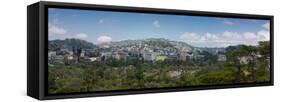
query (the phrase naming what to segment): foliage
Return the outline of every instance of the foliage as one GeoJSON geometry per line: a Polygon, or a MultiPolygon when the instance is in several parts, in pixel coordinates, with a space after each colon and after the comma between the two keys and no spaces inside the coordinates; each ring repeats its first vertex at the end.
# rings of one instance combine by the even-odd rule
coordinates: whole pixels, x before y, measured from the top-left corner
{"type": "Polygon", "coordinates": [[[63,40],[55,40],[47,42],[50,44],[48,44],[50,49],[67,49],[78,48],[87,49],[91,49],[96,48],[96,45],[93,44],[84,40],[78,39],[67,39],[63,40]]]}
{"type": "Polygon", "coordinates": [[[268,42],[260,42],[259,46],[239,46],[239,48],[232,49],[232,51],[227,52],[227,61],[223,62],[217,62],[214,55],[205,52],[201,53],[207,56],[207,60],[203,61],[203,63],[189,61],[185,62],[177,61],[157,61],[159,62],[131,60],[124,62],[112,59],[106,62],[83,62],[71,65],[56,63],[49,65],[48,76],[48,85],[50,94],[82,92],[91,92],[104,91],[119,90],[134,89],[153,88],[176,87],[182,87],[204,85],[216,85],[240,83],[265,82],[270,80],[270,68],[269,63],[270,53],[269,49],[270,47],[268,42]]]}

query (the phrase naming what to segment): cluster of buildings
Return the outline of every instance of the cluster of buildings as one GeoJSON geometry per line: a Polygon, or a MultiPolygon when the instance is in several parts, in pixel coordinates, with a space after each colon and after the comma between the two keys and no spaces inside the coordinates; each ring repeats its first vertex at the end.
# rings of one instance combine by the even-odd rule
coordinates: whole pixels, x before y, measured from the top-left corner
{"type": "MultiPolygon", "coordinates": [[[[135,47],[125,48],[114,48],[106,46],[105,47],[101,47],[97,49],[62,49],[54,51],[48,51],[48,57],[49,63],[64,63],[68,64],[82,62],[105,62],[113,59],[119,61],[137,60],[142,61],[151,61],[155,62],[172,61],[184,61],[182,62],[191,61],[202,60],[208,58],[204,55],[199,53],[194,53],[190,51],[184,50],[186,51],[179,51],[179,52],[168,50],[150,50],[152,49],[146,47],[140,48],[135,47]]],[[[217,61],[224,61],[226,60],[226,56],[219,53],[217,61]]]]}

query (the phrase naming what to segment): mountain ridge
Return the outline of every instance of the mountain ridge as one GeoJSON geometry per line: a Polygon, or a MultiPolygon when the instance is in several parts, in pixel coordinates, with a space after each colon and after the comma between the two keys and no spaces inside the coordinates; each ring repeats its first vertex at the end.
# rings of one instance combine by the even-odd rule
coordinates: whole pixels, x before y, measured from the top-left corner
{"type": "Polygon", "coordinates": [[[106,45],[108,46],[120,48],[121,47],[138,47],[142,48],[143,47],[147,47],[153,49],[163,49],[180,50],[189,50],[187,51],[193,50],[193,46],[190,45],[184,42],[178,41],[172,41],[167,39],[161,38],[149,38],[147,39],[130,40],[115,41],[113,42],[108,42],[99,44],[100,46],[104,46],[106,45]]]}
{"type": "Polygon", "coordinates": [[[98,44],[94,44],[91,42],[84,40],[80,39],[70,38],[71,39],[57,40],[53,40],[49,41],[49,49],[64,49],[62,48],[71,49],[75,48],[90,49],[96,49],[101,48],[105,46],[113,48],[121,48],[119,49],[128,48],[148,48],[152,50],[167,50],[170,52],[189,51],[194,52],[199,50],[206,51],[210,53],[216,53],[217,50],[223,52],[231,47],[233,51],[233,46],[231,46],[224,48],[205,48],[195,47],[185,42],[179,41],[174,41],[162,38],[149,38],[145,39],[129,40],[116,41],[103,43],[98,44]]]}
{"type": "Polygon", "coordinates": [[[58,40],[54,40],[48,41],[49,44],[48,45],[49,49],[62,49],[60,48],[67,49],[79,48],[86,49],[90,49],[97,48],[97,45],[94,44],[85,40],[80,39],[76,39],[72,38],[70,39],[58,40]]]}

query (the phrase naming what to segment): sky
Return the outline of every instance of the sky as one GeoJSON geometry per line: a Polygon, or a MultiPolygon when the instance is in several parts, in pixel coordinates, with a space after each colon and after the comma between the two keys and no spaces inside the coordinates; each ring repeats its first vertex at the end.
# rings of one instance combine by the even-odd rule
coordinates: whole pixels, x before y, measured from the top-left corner
{"type": "Polygon", "coordinates": [[[50,40],[72,38],[84,39],[93,43],[96,44],[107,42],[126,40],[131,39],[129,40],[152,38],[163,38],[175,41],[180,41],[185,42],[193,46],[200,47],[226,47],[232,45],[237,45],[241,44],[250,45],[257,45],[259,41],[268,41],[270,37],[269,30],[269,20],[244,19],[236,18],[227,18],[211,17],[195,16],[177,15],[173,15],[141,13],[123,12],[101,11],[89,10],[69,9],[53,8],[49,8],[48,21],[48,31],[50,40]]]}

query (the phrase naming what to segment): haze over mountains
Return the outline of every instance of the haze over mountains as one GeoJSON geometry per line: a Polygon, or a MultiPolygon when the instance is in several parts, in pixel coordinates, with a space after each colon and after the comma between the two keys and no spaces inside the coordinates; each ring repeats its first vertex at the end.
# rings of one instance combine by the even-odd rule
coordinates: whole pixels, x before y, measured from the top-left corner
{"type": "Polygon", "coordinates": [[[92,49],[97,47],[97,46],[90,42],[84,40],[78,39],[67,39],[63,40],[52,40],[47,42],[49,42],[48,46],[49,44],[49,48],[54,49],[58,48],[65,49],[79,48],[86,49],[92,49]]]}
{"type": "Polygon", "coordinates": [[[94,44],[85,40],[70,38],[72,39],[58,40],[53,40],[49,41],[49,49],[70,49],[74,48],[89,49],[97,49],[105,47],[116,48],[120,49],[125,48],[134,48],[132,47],[144,48],[144,47],[155,50],[156,49],[167,50],[171,52],[188,51],[194,52],[197,51],[201,50],[206,51],[213,54],[218,52],[219,51],[223,52],[226,51],[231,51],[238,48],[242,45],[232,46],[231,46],[224,48],[208,48],[196,47],[188,44],[184,42],[178,41],[171,41],[167,39],[159,38],[152,38],[136,40],[126,40],[110,42],[97,44],[94,44]]]}
{"type": "Polygon", "coordinates": [[[72,39],[58,40],[53,40],[49,41],[49,47],[69,48],[75,47],[79,47],[84,49],[88,49],[95,48],[98,46],[102,46],[119,47],[125,47],[140,46],[144,47],[144,46],[148,47],[161,48],[170,48],[183,49],[192,50],[193,48],[194,47],[184,42],[175,41],[171,41],[167,39],[159,38],[154,38],[135,40],[126,40],[110,42],[102,43],[96,45],[92,43],[85,40],[70,38],[72,39]]]}

